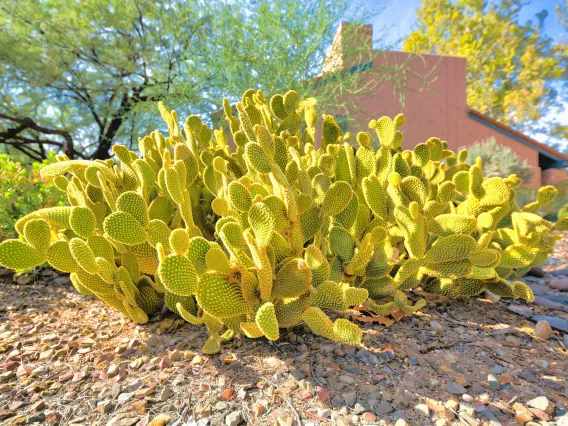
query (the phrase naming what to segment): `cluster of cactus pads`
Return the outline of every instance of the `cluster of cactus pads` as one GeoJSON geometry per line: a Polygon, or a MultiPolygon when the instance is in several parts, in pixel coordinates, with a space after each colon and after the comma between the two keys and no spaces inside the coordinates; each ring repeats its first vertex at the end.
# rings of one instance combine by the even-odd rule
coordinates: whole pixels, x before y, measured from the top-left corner
{"type": "Polygon", "coordinates": [[[44,167],[41,173],[66,194],[70,206],[41,209],[20,219],[16,226],[21,238],[0,243],[0,265],[23,271],[46,263],[68,274],[79,293],[95,296],[139,324],[166,306],[192,324],[205,325],[210,336],[203,349],[208,353],[218,353],[221,343],[239,333],[251,338],[279,339],[280,330],[304,322],[314,332],[332,340],[355,344],[361,341],[360,327],[342,317],[333,322],[324,311],[344,312],[363,302],[378,314],[385,315],[398,309],[410,314],[424,306],[424,300],[408,301],[407,291],[418,288],[451,296],[474,296],[486,290],[498,295],[533,300],[532,292],[523,282],[508,282],[546,260],[558,237],[551,232],[567,227],[568,218],[553,225],[536,214],[540,206],[550,203],[557,194],[553,186],[539,189],[537,200],[522,209],[515,203],[515,188],[522,182],[516,177],[483,179],[480,161],[472,166],[465,165],[466,150],[457,154],[447,149],[447,143],[433,137],[411,150],[402,150],[404,115],[374,120],[368,125],[377,135],[361,131],[352,142],[350,133],[343,133],[333,117],[324,114],[317,132],[316,99],[301,99],[295,91],[274,95],[267,104],[261,91],[248,90],[234,109],[224,100],[224,111],[231,137],[222,129],[211,131],[198,116],[190,116],[180,130],[176,113],[159,104],[169,137],[157,131],[139,140],[137,153],[120,144],[113,147],[116,160],[70,160],[61,154],[57,163],[44,167]]]}

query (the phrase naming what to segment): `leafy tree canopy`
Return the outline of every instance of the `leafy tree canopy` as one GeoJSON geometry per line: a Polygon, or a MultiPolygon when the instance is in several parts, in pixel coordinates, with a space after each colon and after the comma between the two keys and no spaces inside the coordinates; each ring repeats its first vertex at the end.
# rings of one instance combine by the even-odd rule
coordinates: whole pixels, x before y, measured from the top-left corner
{"type": "MultiPolygon", "coordinates": [[[[467,57],[467,99],[470,106],[496,119],[522,131],[531,131],[564,138],[568,137],[568,126],[545,118],[562,107],[562,102],[568,100],[568,80],[568,44],[561,42],[556,42],[544,33],[544,23],[549,13],[545,10],[536,15],[536,21],[519,22],[519,15],[525,3],[521,0],[494,0],[490,1],[476,0],[424,0],[417,14],[419,27],[412,32],[404,44],[404,51],[462,56],[467,57]]],[[[568,6],[557,6],[557,12],[566,27],[568,6]]]]}
{"type": "Polygon", "coordinates": [[[0,3],[0,141],[10,153],[17,150],[34,159],[45,158],[49,148],[61,149],[71,157],[107,158],[112,142],[135,143],[139,135],[156,126],[156,101],[162,100],[183,117],[191,111],[206,117],[222,108],[218,101],[224,96],[238,95],[248,88],[260,88],[268,94],[282,88],[294,88],[319,73],[339,18],[359,22],[370,17],[363,8],[354,7],[351,0],[221,0],[217,1],[197,0],[76,0],[6,0],[0,3]]]}

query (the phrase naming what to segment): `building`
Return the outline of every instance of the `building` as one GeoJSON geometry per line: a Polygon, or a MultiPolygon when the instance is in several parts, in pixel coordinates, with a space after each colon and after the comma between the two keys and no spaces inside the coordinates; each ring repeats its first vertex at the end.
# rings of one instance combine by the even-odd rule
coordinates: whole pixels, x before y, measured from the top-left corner
{"type": "Polygon", "coordinates": [[[395,95],[392,83],[386,82],[377,90],[371,90],[367,93],[359,93],[348,103],[358,105],[356,112],[345,117],[346,111],[335,111],[340,126],[352,132],[367,130],[369,120],[386,115],[392,117],[401,112],[405,114],[407,124],[401,129],[404,134],[404,147],[409,148],[434,136],[448,142],[450,149],[455,150],[493,136],[497,143],[510,147],[522,159],[527,161],[533,172],[533,179],[525,184],[532,188],[568,180],[568,156],[561,153],[469,107],[466,100],[466,59],[462,57],[411,54],[402,52],[379,52],[372,49],[372,26],[341,23],[336,34],[323,68],[321,80],[325,82],[325,74],[331,72],[361,73],[360,80],[364,87],[366,78],[373,78],[373,73],[364,73],[367,69],[386,65],[402,64],[412,72],[405,73],[406,81],[405,102],[403,108],[395,95]],[[424,80],[412,76],[427,75],[430,82],[430,90],[421,90],[424,80]],[[360,52],[355,56],[349,52],[360,52]],[[356,34],[355,41],[351,34],[356,34]]]}

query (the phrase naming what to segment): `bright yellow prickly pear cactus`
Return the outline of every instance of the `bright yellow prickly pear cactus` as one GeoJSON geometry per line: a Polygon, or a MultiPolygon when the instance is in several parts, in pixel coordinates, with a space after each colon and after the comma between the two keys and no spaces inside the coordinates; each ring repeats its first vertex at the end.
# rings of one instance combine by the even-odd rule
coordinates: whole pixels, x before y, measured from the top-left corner
{"type": "Polygon", "coordinates": [[[211,354],[220,350],[221,343],[240,333],[251,338],[279,339],[281,329],[304,322],[317,334],[352,345],[361,341],[361,330],[343,317],[332,322],[324,310],[342,312],[367,300],[379,315],[398,310],[411,314],[425,305],[424,299],[412,304],[405,293],[417,287],[451,296],[473,296],[487,289],[501,296],[533,300],[532,292],[523,282],[508,282],[546,259],[558,238],[552,231],[568,229],[568,217],[553,225],[536,214],[540,206],[550,203],[557,194],[553,187],[541,188],[536,201],[521,209],[515,202],[515,188],[521,183],[517,177],[484,179],[479,160],[474,166],[466,166],[467,151],[457,154],[447,149],[447,143],[433,137],[411,150],[402,149],[404,116],[382,117],[369,123],[376,134],[358,132],[354,147],[349,134],[344,135],[332,115],[320,118],[321,140],[316,140],[317,117],[315,98],[302,99],[295,91],[274,95],[268,102],[261,91],[248,90],[236,105],[236,116],[226,98],[223,103],[227,129],[210,130],[198,116],[190,116],[181,127],[175,112],[159,105],[169,136],[156,131],[138,140],[138,153],[118,144],[112,148],[116,158],[103,161],[70,160],[61,154],[58,162],[41,170],[44,177],[53,177],[57,187],[66,193],[69,206],[42,209],[20,219],[16,226],[21,238],[0,243],[0,265],[23,271],[46,263],[71,275],[72,284],[83,294],[93,294],[134,321],[144,323],[164,305],[191,323],[206,326],[210,336],[203,349],[211,354]]]}

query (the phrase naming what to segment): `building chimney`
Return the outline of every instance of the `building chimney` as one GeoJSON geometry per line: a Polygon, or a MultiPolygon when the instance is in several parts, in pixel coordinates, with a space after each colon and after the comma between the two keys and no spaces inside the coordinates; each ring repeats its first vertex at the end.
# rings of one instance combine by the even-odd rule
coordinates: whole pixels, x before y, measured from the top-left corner
{"type": "Polygon", "coordinates": [[[345,22],[341,22],[338,29],[335,34],[332,44],[329,50],[322,69],[322,73],[343,71],[355,65],[367,62],[371,59],[372,51],[372,25],[368,24],[358,24],[345,22]]]}

